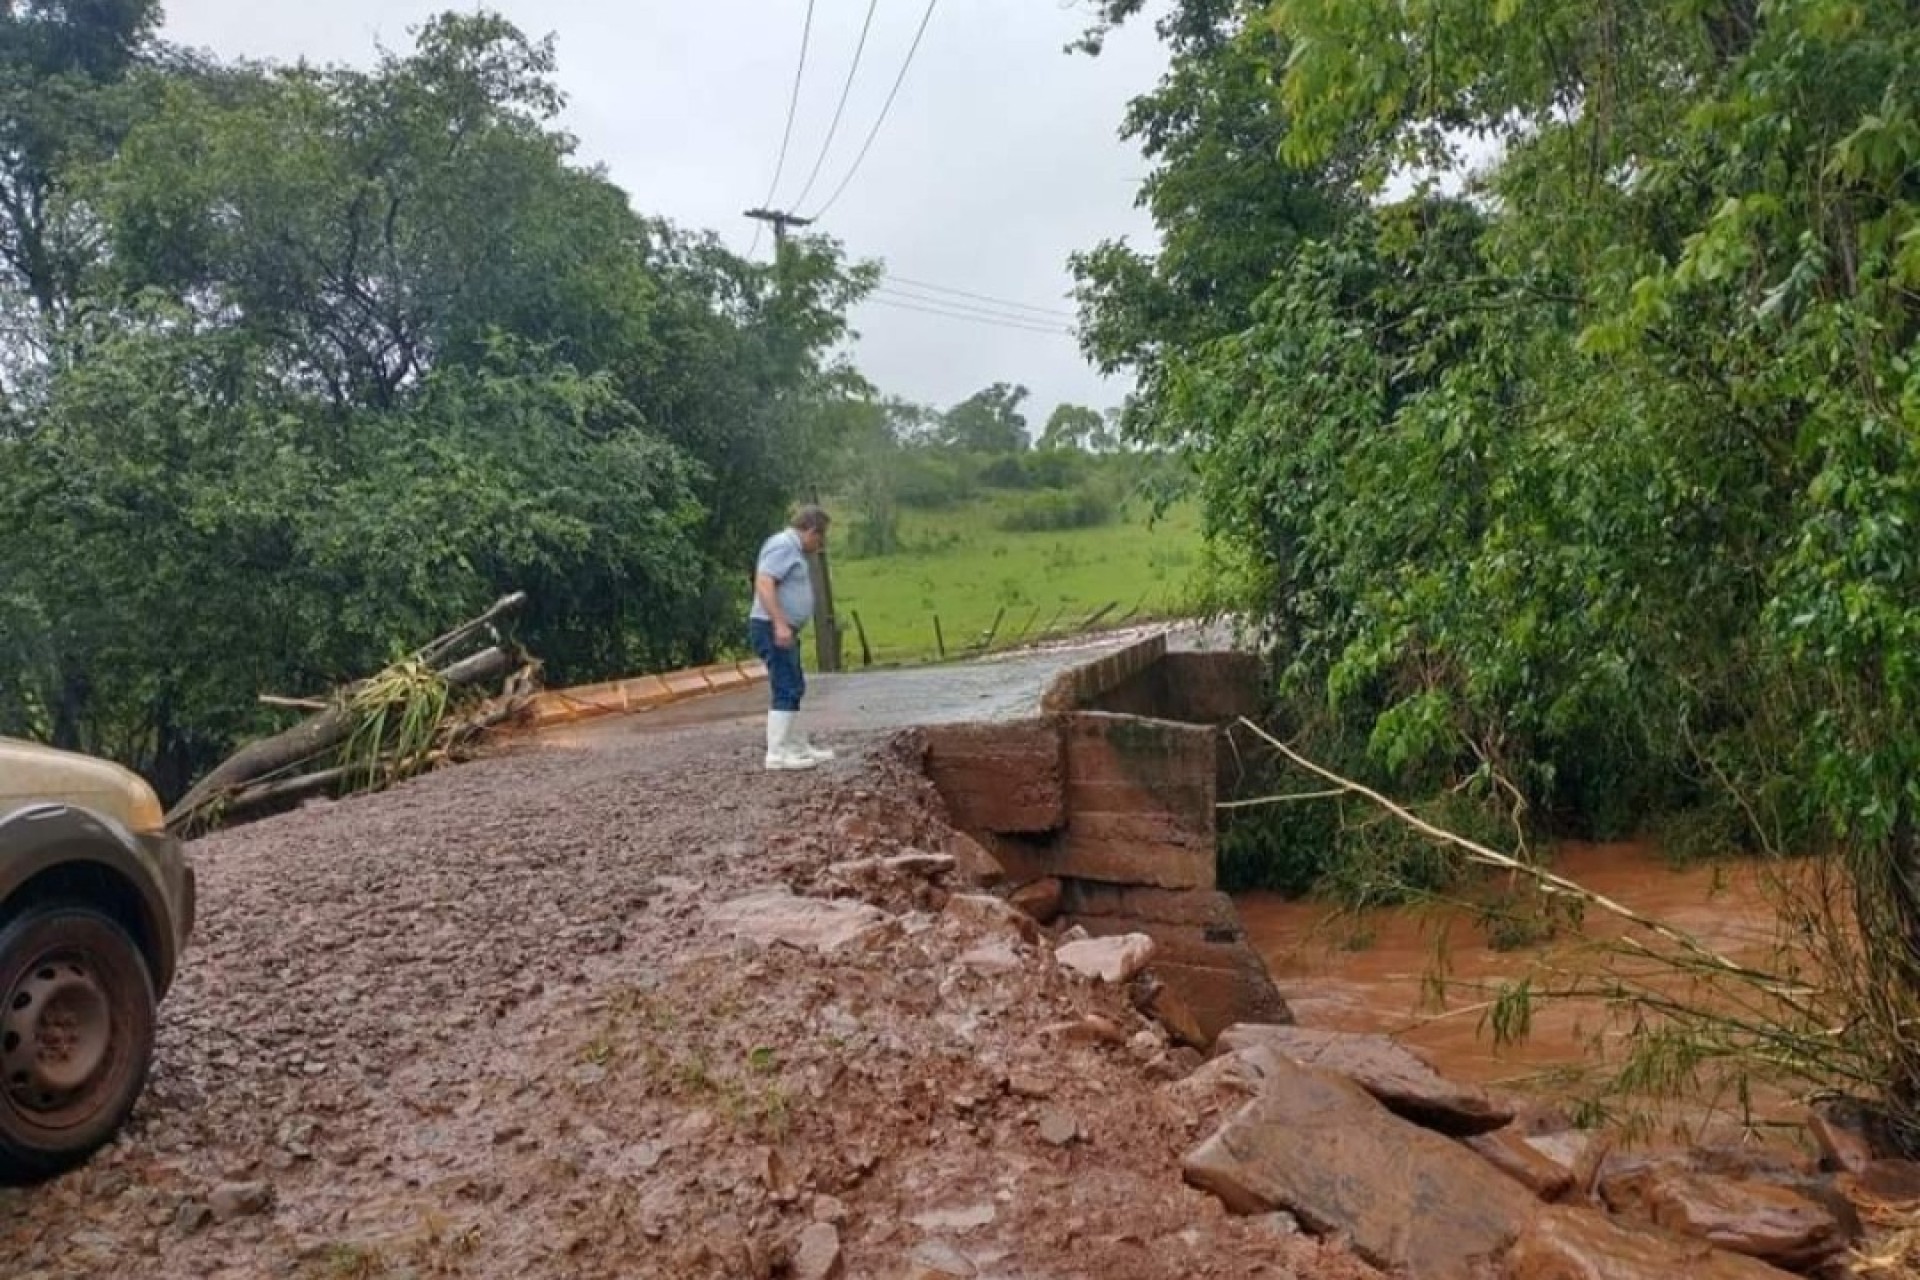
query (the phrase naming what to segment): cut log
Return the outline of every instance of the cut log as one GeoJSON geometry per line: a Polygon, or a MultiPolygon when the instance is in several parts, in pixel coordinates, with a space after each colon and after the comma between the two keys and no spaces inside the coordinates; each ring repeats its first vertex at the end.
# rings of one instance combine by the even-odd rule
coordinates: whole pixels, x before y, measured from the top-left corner
{"type": "MultiPolygon", "coordinates": [[[[349,687],[339,701],[283,732],[248,744],[220,763],[171,809],[165,819],[169,830],[183,832],[247,785],[319,759],[349,739],[358,721],[349,705],[353,686],[349,687]]],[[[512,669],[513,661],[505,651],[494,646],[439,669],[438,673],[452,688],[468,687],[498,679],[512,669]]],[[[499,617],[524,603],[525,594],[517,593],[497,601],[487,612],[417,651],[412,659],[436,665],[461,644],[473,638],[499,617]]]]}
{"type": "Polygon", "coordinates": [[[507,614],[518,609],[526,603],[527,598],[524,592],[516,592],[499,599],[482,614],[429,643],[412,655],[413,659],[438,669],[446,656],[507,614]]]}
{"type": "Polygon", "coordinates": [[[312,716],[285,732],[249,743],[223,761],[188,792],[166,815],[167,828],[179,833],[224,796],[255,779],[320,757],[349,738],[357,721],[345,706],[336,706],[312,716]]]}
{"type": "Polygon", "coordinates": [[[330,789],[348,777],[352,767],[342,765],[299,776],[244,786],[227,794],[224,800],[224,810],[228,813],[248,810],[273,801],[319,794],[330,789]]]}
{"type": "MultiPolygon", "coordinates": [[[[528,682],[536,666],[530,663],[506,679],[507,691],[500,697],[488,701],[478,712],[449,726],[442,735],[444,746],[409,764],[427,769],[460,757],[461,752],[492,729],[517,717],[533,694],[528,682]]],[[[340,765],[305,774],[244,784],[226,793],[221,801],[224,816],[282,801],[304,799],[332,792],[359,769],[359,765],[340,765]]],[[[389,765],[400,763],[387,756],[381,763],[389,765]]]]}

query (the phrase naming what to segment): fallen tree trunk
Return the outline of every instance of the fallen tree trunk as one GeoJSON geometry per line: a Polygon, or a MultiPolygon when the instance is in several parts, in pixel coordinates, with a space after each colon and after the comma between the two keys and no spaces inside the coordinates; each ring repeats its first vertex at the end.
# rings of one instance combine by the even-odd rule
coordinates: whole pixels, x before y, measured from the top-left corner
{"type": "Polygon", "coordinates": [[[307,774],[244,786],[223,796],[223,812],[229,814],[250,809],[278,800],[304,798],[324,792],[346,780],[352,772],[351,766],[340,765],[307,774]]]}
{"type": "MultiPolygon", "coordinates": [[[[361,763],[338,765],[291,777],[273,777],[241,784],[219,796],[218,804],[222,818],[285,801],[302,800],[332,793],[362,770],[361,763]]],[[[448,725],[442,735],[443,745],[414,763],[430,767],[461,757],[461,753],[491,730],[518,717],[533,694],[530,665],[509,676],[502,696],[488,701],[471,716],[448,725]]],[[[444,674],[450,685],[468,683],[454,678],[462,673],[458,664],[444,674]]],[[[470,682],[477,684],[492,677],[484,674],[470,682]]],[[[487,650],[475,658],[485,658],[499,650],[487,650]]]]}
{"type": "Polygon", "coordinates": [[[226,759],[198,783],[165,815],[168,829],[181,833],[201,813],[215,806],[223,796],[253,780],[319,757],[350,738],[356,719],[343,701],[305,720],[285,732],[250,743],[226,759]]]}
{"type": "MultiPolygon", "coordinates": [[[[241,788],[307,762],[316,761],[348,740],[360,720],[350,706],[356,685],[346,687],[332,704],[282,733],[247,744],[211,770],[165,815],[168,829],[183,832],[241,788]]],[[[486,612],[417,650],[408,660],[433,666],[450,687],[468,687],[504,676],[512,667],[512,660],[505,651],[495,646],[441,668],[440,664],[450,653],[526,602],[524,593],[516,593],[497,600],[486,612]]]]}
{"type": "MultiPolygon", "coordinates": [[[[180,832],[204,812],[220,807],[230,796],[258,780],[318,758],[346,742],[359,722],[349,697],[280,734],[250,743],[216,767],[166,815],[168,829],[180,832]]],[[[470,687],[500,678],[512,668],[512,658],[501,648],[489,648],[451,665],[438,673],[450,688],[470,687]]]]}

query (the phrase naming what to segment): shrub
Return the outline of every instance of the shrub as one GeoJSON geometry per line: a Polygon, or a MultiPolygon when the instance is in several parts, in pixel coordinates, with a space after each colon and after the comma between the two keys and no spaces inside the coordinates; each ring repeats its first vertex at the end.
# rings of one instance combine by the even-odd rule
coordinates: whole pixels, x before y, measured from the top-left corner
{"type": "Polygon", "coordinates": [[[1287,803],[1230,811],[1223,818],[1218,840],[1218,868],[1222,888],[1230,893],[1258,889],[1278,892],[1290,897],[1304,897],[1315,889],[1330,870],[1339,848],[1338,804],[1330,801],[1287,803]]]}
{"type": "Polygon", "coordinates": [[[946,509],[960,504],[974,497],[978,487],[971,471],[962,458],[944,452],[922,449],[903,450],[894,483],[894,496],[899,505],[916,509],[946,509]]]}
{"type": "Polygon", "coordinates": [[[1041,489],[1070,489],[1080,486],[1090,478],[1091,469],[1084,455],[1059,450],[1045,450],[1027,453],[990,456],[981,461],[977,475],[979,484],[992,488],[1026,491],[1041,489]]]}
{"type": "Polygon", "coordinates": [[[999,519],[998,525],[1003,530],[1012,532],[1045,531],[1093,527],[1109,523],[1115,516],[1114,505],[1104,495],[1084,490],[1069,491],[1048,491],[1023,498],[1008,508],[999,519]]]}

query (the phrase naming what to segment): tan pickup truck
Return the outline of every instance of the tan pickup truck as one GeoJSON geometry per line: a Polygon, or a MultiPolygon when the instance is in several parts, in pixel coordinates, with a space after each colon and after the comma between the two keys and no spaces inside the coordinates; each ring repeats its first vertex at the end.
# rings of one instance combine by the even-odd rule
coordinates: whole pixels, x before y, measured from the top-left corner
{"type": "Polygon", "coordinates": [[[80,1164],[119,1129],[140,1097],[152,1052],[157,1005],[169,987],[193,925],[195,880],[178,842],[165,832],[159,799],[139,777],[115,764],[0,737],[0,1183],[41,1179],[80,1164]]]}

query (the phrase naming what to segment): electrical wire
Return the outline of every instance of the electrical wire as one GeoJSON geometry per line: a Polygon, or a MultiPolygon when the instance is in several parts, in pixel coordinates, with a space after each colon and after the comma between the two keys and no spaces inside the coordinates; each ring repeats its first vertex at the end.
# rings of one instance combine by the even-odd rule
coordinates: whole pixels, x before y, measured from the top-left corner
{"type": "MultiPolygon", "coordinates": [[[[1076,313],[1065,309],[1039,306],[916,280],[888,273],[884,278],[885,284],[905,286],[909,289],[940,295],[949,295],[992,305],[998,308],[1034,313],[1051,318],[1077,319],[1076,313]]],[[[933,301],[945,300],[937,297],[933,301]]]]}
{"type": "Polygon", "coordinates": [[[1027,325],[949,311],[881,298],[868,298],[869,302],[873,305],[1022,332],[1063,337],[1073,337],[1072,332],[1066,329],[1027,325]]]}
{"type": "Polygon", "coordinates": [[[906,57],[874,124],[847,174],[829,198],[811,218],[816,221],[832,208],[851,183],[858,172],[887,118],[891,108],[917,53],[938,0],[928,0],[927,6],[906,57]]]}
{"type": "Polygon", "coordinates": [[[819,176],[841,123],[866,47],[878,0],[870,0],[852,62],[828,130],[819,154],[801,192],[791,203],[796,208],[805,202],[819,176]]]}
{"type": "Polygon", "coordinates": [[[1037,334],[1071,338],[1076,337],[1070,329],[1024,324],[1011,321],[993,319],[883,298],[873,297],[866,300],[872,305],[891,308],[1017,331],[1037,334]]]}
{"type": "Polygon", "coordinates": [[[946,299],[931,297],[916,293],[898,290],[882,285],[874,290],[875,296],[963,313],[984,318],[1054,329],[1066,327],[1059,321],[1051,318],[1027,315],[946,299]]]}
{"type": "MultiPolygon", "coordinates": [[[[797,107],[809,49],[811,27],[815,9],[815,0],[808,0],[798,64],[790,97],[789,108],[774,175],[761,206],[770,208],[781,177],[783,175],[797,113],[797,107]]],[[[763,224],[757,226],[753,242],[747,256],[751,259],[757,251],[757,247],[764,229],[763,224]]]]}

